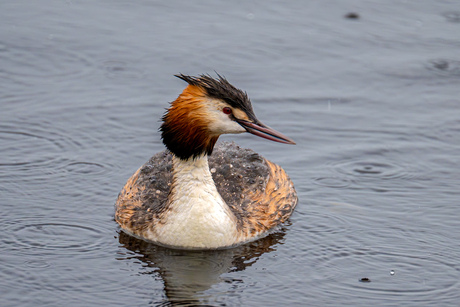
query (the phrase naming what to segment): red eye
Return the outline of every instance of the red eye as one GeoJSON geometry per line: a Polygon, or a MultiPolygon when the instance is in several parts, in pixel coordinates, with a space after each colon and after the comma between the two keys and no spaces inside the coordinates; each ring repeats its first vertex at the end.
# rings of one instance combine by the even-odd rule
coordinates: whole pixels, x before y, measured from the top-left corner
{"type": "Polygon", "coordinates": [[[223,111],[224,114],[231,114],[232,113],[232,109],[228,107],[224,107],[222,111],[223,111]]]}

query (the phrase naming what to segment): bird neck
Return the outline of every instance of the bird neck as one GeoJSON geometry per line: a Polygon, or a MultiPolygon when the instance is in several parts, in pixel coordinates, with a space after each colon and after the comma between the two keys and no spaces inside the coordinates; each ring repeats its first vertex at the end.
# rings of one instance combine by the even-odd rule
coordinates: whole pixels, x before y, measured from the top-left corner
{"type": "Polygon", "coordinates": [[[183,185],[198,186],[206,187],[211,190],[213,189],[217,191],[216,187],[209,169],[208,159],[206,153],[199,156],[186,159],[182,159],[173,154],[172,162],[173,164],[173,180],[174,184],[173,189],[183,185]]]}
{"type": "Polygon", "coordinates": [[[163,142],[169,151],[182,160],[187,160],[190,158],[196,158],[201,155],[206,154],[210,155],[219,136],[210,134],[206,120],[206,116],[204,104],[205,94],[204,90],[199,87],[189,85],[171,105],[163,117],[163,123],[160,128],[163,142]]]}

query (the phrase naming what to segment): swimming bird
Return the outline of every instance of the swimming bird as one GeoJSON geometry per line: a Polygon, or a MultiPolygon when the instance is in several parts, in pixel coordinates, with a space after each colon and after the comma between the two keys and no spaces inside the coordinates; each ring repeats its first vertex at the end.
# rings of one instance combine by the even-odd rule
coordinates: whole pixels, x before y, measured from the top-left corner
{"type": "Polygon", "coordinates": [[[215,249],[231,247],[258,239],[272,232],[290,217],[298,201],[293,183],[282,168],[249,149],[244,149],[233,143],[215,144],[221,134],[235,134],[247,132],[266,139],[287,144],[296,144],[293,140],[261,123],[256,117],[247,94],[232,85],[219,74],[217,79],[205,74],[195,77],[181,74],[176,76],[189,84],[170,106],[162,118],[161,133],[162,140],[167,149],[155,155],[132,175],[120,193],[116,202],[115,219],[126,233],[156,244],[179,249],[215,249]]]}

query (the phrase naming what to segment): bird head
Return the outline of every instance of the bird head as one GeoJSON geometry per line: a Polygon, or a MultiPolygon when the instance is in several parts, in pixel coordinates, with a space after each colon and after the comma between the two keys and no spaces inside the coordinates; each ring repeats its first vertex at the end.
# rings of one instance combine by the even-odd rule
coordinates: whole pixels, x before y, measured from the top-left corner
{"type": "Polygon", "coordinates": [[[218,80],[206,75],[195,77],[180,74],[176,76],[189,84],[172,104],[163,117],[163,123],[160,128],[164,144],[173,154],[182,159],[186,159],[204,154],[211,154],[218,137],[222,134],[236,134],[246,132],[274,141],[287,144],[295,144],[294,141],[260,122],[255,116],[251,102],[246,93],[230,84],[224,77],[218,75],[218,80]]]}

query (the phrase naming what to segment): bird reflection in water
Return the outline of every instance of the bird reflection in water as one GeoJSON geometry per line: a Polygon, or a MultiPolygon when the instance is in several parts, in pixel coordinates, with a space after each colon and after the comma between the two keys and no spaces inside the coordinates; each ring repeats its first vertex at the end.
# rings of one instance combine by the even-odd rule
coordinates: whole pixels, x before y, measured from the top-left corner
{"type": "Polygon", "coordinates": [[[117,260],[136,259],[146,264],[145,266],[152,268],[152,273],[160,277],[164,285],[164,291],[167,301],[156,302],[161,305],[190,305],[214,303],[211,295],[204,292],[220,282],[241,282],[241,280],[231,280],[221,275],[228,273],[242,271],[251,266],[264,254],[276,251],[278,244],[284,244],[285,228],[289,226],[289,222],[276,232],[256,241],[244,245],[229,249],[194,251],[173,249],[162,247],[136,238],[119,231],[119,244],[128,250],[135,253],[135,255],[129,254],[125,258],[117,256],[117,260]]]}

